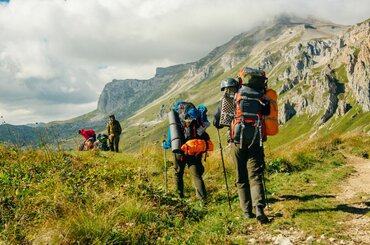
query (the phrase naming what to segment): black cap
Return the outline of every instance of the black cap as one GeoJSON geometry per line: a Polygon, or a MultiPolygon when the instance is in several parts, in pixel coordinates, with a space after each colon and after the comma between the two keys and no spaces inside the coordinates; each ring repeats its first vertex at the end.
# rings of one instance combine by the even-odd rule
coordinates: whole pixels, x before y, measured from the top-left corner
{"type": "Polygon", "coordinates": [[[238,81],[233,78],[227,78],[221,81],[221,90],[222,92],[225,88],[232,87],[236,87],[236,89],[239,85],[238,81]]]}

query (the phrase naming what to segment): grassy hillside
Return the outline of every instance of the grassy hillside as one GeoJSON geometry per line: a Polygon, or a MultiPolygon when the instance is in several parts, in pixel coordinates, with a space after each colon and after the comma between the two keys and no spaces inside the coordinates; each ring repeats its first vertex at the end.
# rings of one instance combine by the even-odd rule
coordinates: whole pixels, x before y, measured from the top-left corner
{"type": "Polygon", "coordinates": [[[328,136],[324,139],[298,142],[288,150],[266,146],[267,161],[266,178],[269,206],[267,213],[272,222],[261,227],[254,219],[246,219],[242,217],[238,203],[237,192],[233,185],[235,172],[229,154],[229,148],[225,146],[225,159],[231,193],[232,211],[229,210],[219,155],[217,151],[210,154],[205,164],[206,171],[204,177],[209,196],[209,203],[205,206],[196,200],[187,170],[185,175],[186,199],[180,199],[174,195],[172,157],[167,151],[169,184],[169,192],[165,193],[163,150],[160,146],[146,143],[138,153],[82,152],[53,152],[45,150],[24,150],[0,146],[0,214],[0,243],[9,244],[33,243],[38,244],[123,244],[127,243],[134,244],[154,243],[163,244],[244,244],[252,241],[263,244],[272,243],[281,234],[294,233],[301,234],[296,237],[298,243],[305,241],[309,236],[320,237],[324,244],[329,243],[328,238],[347,241],[351,239],[340,224],[348,219],[356,211],[350,205],[368,196],[357,196],[346,203],[342,203],[335,198],[335,194],[340,192],[340,183],[353,172],[352,167],[346,165],[343,153],[348,153],[368,158],[370,151],[370,138],[367,134],[341,136],[328,136]]]}

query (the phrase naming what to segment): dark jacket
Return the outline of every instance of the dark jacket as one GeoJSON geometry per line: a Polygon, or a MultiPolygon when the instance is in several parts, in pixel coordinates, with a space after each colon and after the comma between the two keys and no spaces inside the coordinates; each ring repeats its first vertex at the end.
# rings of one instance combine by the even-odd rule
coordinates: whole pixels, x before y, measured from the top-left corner
{"type": "Polygon", "coordinates": [[[116,120],[114,118],[113,122],[109,122],[107,126],[107,130],[108,134],[110,137],[115,136],[120,136],[120,135],[122,131],[122,129],[120,123],[116,120]]]}

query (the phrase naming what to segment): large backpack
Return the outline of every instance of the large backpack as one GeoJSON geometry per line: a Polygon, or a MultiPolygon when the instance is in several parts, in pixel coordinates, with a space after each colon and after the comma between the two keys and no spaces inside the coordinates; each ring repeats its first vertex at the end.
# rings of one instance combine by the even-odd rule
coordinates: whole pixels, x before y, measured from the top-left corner
{"type": "Polygon", "coordinates": [[[206,114],[208,108],[201,106],[199,111],[193,104],[189,102],[184,102],[182,101],[175,104],[174,110],[169,115],[170,127],[171,141],[172,143],[175,139],[177,143],[176,147],[172,147],[173,152],[178,153],[180,148],[186,155],[197,155],[206,151],[210,151],[213,146],[209,139],[208,133],[204,132],[200,135],[198,134],[197,130],[203,126],[202,119],[206,120],[209,124],[206,114]],[[204,146],[200,147],[199,142],[201,141],[196,141],[194,139],[205,140],[206,149],[204,151],[204,146]],[[178,123],[174,122],[178,120],[178,123]],[[180,139],[181,143],[178,141],[180,139]]]}
{"type": "Polygon", "coordinates": [[[177,103],[177,108],[175,108],[175,110],[178,114],[181,123],[181,127],[183,132],[184,138],[185,141],[189,139],[196,138],[196,132],[194,132],[194,127],[196,131],[196,129],[200,122],[200,117],[199,113],[196,108],[192,103],[188,102],[182,102],[178,104],[177,103]]]}
{"type": "Polygon", "coordinates": [[[242,85],[236,94],[235,99],[235,119],[232,121],[230,133],[231,133],[231,138],[234,143],[240,143],[240,147],[242,147],[243,143],[247,143],[250,147],[257,139],[262,145],[262,141],[265,135],[263,124],[262,111],[264,91],[262,90],[254,90],[248,86],[242,85]]]}
{"type": "Polygon", "coordinates": [[[239,80],[242,85],[235,96],[235,118],[232,122],[230,132],[232,141],[240,144],[241,149],[244,142],[250,146],[258,140],[262,147],[262,141],[266,139],[266,135],[274,135],[278,133],[278,123],[277,118],[278,114],[277,101],[277,95],[275,91],[267,88],[267,78],[264,71],[248,67],[240,69],[239,76],[239,80]],[[262,110],[266,109],[265,103],[270,103],[269,109],[267,112],[262,110]]]}

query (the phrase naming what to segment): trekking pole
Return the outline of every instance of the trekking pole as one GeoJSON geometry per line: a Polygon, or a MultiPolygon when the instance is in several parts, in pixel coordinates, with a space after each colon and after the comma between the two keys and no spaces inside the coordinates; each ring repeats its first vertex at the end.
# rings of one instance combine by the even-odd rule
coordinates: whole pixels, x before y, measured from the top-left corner
{"type": "Polygon", "coordinates": [[[229,190],[227,180],[226,171],[224,161],[222,149],[222,146],[220,136],[219,129],[217,128],[218,139],[219,143],[220,151],[222,162],[223,170],[225,181],[227,192],[228,202],[230,210],[230,211],[232,210],[231,206],[229,190]]]}
{"type": "Polygon", "coordinates": [[[270,207],[268,203],[267,195],[267,191],[265,183],[265,179],[264,170],[262,173],[262,183],[264,188],[265,198],[266,206],[269,210],[270,208],[270,207]]]}
{"type": "Polygon", "coordinates": [[[165,139],[162,144],[164,151],[164,161],[165,177],[165,191],[168,192],[168,183],[167,168],[166,153],[166,148],[165,150],[164,145],[165,139]]]}

